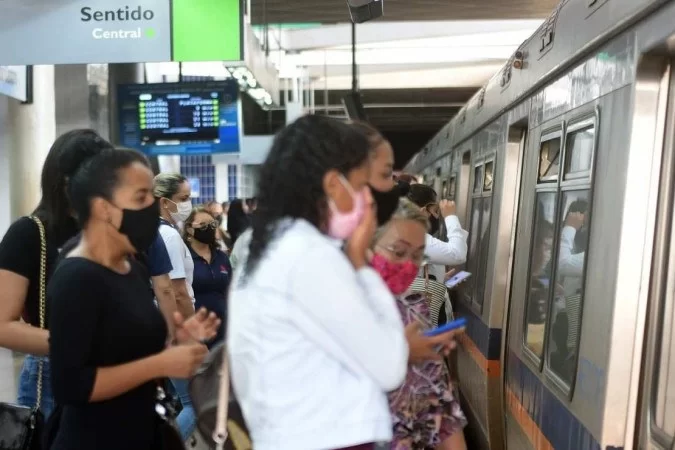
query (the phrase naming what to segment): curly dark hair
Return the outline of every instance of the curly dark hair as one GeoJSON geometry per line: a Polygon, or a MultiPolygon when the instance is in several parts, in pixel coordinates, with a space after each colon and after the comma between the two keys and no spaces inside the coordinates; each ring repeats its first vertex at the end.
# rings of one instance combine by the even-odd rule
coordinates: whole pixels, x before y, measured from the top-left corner
{"type": "Polygon", "coordinates": [[[277,228],[279,220],[286,218],[302,218],[320,229],[324,228],[328,210],[325,193],[323,189],[323,178],[328,171],[335,170],[346,175],[352,170],[361,166],[369,160],[370,144],[366,135],[355,127],[325,116],[307,115],[300,118],[279,132],[275,138],[271,149],[260,170],[257,193],[258,207],[252,218],[252,233],[248,258],[246,262],[243,279],[248,278],[254,272],[273,238],[285,230],[277,228]]]}

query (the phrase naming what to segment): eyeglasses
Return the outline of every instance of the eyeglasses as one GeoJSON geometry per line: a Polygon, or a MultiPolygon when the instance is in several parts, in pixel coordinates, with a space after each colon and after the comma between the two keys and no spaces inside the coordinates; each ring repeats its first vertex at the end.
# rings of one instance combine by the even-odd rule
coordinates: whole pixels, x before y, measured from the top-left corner
{"type": "Polygon", "coordinates": [[[404,261],[409,260],[415,263],[416,265],[421,266],[428,264],[428,259],[422,251],[418,250],[414,251],[406,250],[402,248],[391,245],[377,245],[377,247],[387,252],[394,257],[395,260],[400,261],[404,261]]]}
{"type": "Polygon", "coordinates": [[[198,229],[216,229],[218,226],[219,225],[217,221],[212,221],[212,222],[205,224],[192,224],[193,228],[198,229]]]}

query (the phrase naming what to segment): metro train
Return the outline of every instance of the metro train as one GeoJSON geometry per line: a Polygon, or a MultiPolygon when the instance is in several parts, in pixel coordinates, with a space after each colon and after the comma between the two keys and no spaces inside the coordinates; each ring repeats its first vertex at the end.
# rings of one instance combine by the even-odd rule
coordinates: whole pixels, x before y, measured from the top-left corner
{"type": "Polygon", "coordinates": [[[441,197],[456,200],[459,217],[470,234],[466,270],[473,273],[472,281],[453,293],[456,313],[470,321],[456,360],[460,392],[476,448],[520,450],[675,449],[675,361],[675,223],[673,219],[675,191],[675,0],[567,0],[561,2],[535,33],[520,46],[507,63],[403,169],[435,188],[441,197]]]}

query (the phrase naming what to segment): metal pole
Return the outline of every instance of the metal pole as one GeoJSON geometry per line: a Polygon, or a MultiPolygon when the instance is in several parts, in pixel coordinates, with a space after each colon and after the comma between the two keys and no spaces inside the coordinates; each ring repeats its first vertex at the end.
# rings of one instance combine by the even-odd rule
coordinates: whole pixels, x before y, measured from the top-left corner
{"type": "Polygon", "coordinates": [[[357,68],[356,55],[356,25],[352,20],[351,28],[352,50],[352,91],[358,91],[357,68]]]}

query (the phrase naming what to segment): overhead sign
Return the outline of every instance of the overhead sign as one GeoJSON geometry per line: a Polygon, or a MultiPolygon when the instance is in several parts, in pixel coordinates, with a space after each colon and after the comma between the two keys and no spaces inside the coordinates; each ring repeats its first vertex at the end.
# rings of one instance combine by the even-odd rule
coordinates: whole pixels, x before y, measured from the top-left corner
{"type": "Polygon", "coordinates": [[[0,64],[25,65],[51,64],[130,63],[177,61],[238,61],[243,59],[242,46],[243,15],[240,0],[133,0],[124,3],[119,0],[0,0],[0,43],[0,64]]]}
{"type": "Polygon", "coordinates": [[[8,96],[24,102],[27,101],[28,93],[28,69],[24,66],[0,66],[0,94],[8,96]]]}

